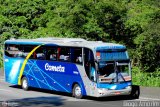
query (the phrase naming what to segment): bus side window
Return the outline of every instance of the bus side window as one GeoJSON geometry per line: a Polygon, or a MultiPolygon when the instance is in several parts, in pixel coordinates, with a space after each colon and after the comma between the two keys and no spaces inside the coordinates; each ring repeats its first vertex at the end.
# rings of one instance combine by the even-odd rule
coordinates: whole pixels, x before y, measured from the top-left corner
{"type": "Polygon", "coordinates": [[[45,60],[46,58],[46,51],[45,47],[42,46],[38,48],[33,54],[34,59],[36,59],[45,60]]]}
{"type": "Polygon", "coordinates": [[[74,47],[76,48],[72,48],[71,51],[71,62],[79,64],[82,64],[82,48],[74,47]]]}
{"type": "Polygon", "coordinates": [[[87,75],[90,80],[95,81],[96,80],[95,76],[96,78],[95,68],[94,57],[93,53],[90,49],[84,48],[84,64],[85,70],[87,75]]]}
{"type": "Polygon", "coordinates": [[[5,51],[5,55],[9,57],[13,57],[13,55],[11,55],[6,49],[5,51]]]}
{"type": "Polygon", "coordinates": [[[5,45],[5,55],[11,57],[23,57],[23,47],[22,47],[19,45],[5,45]]]}
{"type": "MultiPolygon", "coordinates": [[[[31,45],[27,46],[23,45],[23,53],[24,57],[27,57],[28,55],[36,46],[31,45]]],[[[32,52],[34,53],[28,58],[31,59],[37,59],[37,53],[36,52],[32,52]]]]}
{"type": "Polygon", "coordinates": [[[70,60],[70,48],[68,47],[61,47],[57,50],[59,50],[58,54],[59,56],[58,60],[61,61],[69,62],[70,60]]]}
{"type": "Polygon", "coordinates": [[[55,47],[47,47],[46,52],[46,58],[47,60],[56,61],[57,59],[57,48],[55,47]]]}

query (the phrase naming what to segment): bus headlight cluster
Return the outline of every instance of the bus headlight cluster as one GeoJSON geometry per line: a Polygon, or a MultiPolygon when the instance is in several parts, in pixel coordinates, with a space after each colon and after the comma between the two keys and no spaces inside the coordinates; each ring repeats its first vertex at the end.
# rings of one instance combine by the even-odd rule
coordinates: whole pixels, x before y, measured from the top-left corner
{"type": "Polygon", "coordinates": [[[124,87],[127,89],[131,89],[131,86],[126,86],[128,87],[124,87]]]}

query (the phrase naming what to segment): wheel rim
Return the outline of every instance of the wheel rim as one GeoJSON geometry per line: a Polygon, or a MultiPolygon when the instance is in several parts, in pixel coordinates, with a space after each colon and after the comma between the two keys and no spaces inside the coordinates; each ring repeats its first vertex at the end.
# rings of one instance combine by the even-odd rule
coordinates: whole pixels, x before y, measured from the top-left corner
{"type": "Polygon", "coordinates": [[[28,86],[27,80],[24,79],[22,83],[23,88],[27,88],[28,86]]]}
{"type": "Polygon", "coordinates": [[[139,93],[138,89],[135,93],[135,97],[138,97],[139,93]]]}
{"type": "Polygon", "coordinates": [[[81,96],[81,89],[78,85],[75,89],[75,95],[77,96],[81,96]]]}

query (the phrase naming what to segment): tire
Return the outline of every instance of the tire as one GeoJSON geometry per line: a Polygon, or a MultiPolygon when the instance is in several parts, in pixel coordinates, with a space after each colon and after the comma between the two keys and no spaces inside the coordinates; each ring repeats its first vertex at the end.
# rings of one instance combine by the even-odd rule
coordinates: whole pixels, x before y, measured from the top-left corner
{"type": "Polygon", "coordinates": [[[82,92],[82,91],[81,87],[77,84],[75,84],[73,88],[72,94],[73,96],[74,97],[78,99],[81,99],[83,97],[82,92]]]}
{"type": "Polygon", "coordinates": [[[140,87],[135,85],[133,85],[132,88],[131,94],[130,95],[131,99],[139,99],[140,93],[140,87]]]}
{"type": "Polygon", "coordinates": [[[26,92],[29,88],[28,79],[25,77],[23,77],[21,81],[22,90],[23,88],[26,92]]]}

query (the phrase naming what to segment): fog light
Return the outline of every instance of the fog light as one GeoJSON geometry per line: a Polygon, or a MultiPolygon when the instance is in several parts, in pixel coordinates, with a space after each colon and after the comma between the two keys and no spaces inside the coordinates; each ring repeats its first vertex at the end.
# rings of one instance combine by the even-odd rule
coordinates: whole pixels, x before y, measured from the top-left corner
{"type": "Polygon", "coordinates": [[[108,89],[103,88],[102,89],[98,89],[98,93],[102,95],[104,95],[107,90],[108,89]]]}

